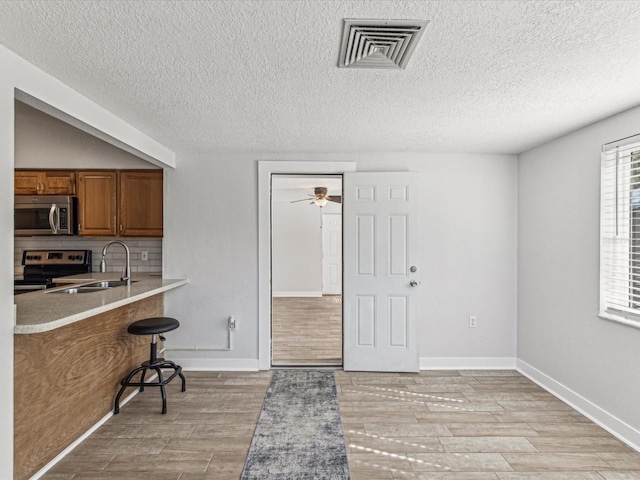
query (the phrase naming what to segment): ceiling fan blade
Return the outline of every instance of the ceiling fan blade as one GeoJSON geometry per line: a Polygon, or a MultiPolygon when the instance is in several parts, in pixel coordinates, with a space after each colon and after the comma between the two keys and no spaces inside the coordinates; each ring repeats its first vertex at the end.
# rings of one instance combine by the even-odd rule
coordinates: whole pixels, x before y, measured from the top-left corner
{"type": "Polygon", "coordinates": [[[338,203],[342,203],[342,196],[327,196],[329,197],[324,197],[328,200],[332,202],[338,203]]]}
{"type": "Polygon", "coordinates": [[[304,201],[308,201],[310,199],[301,199],[299,200],[291,201],[288,203],[295,203],[304,201]]]}

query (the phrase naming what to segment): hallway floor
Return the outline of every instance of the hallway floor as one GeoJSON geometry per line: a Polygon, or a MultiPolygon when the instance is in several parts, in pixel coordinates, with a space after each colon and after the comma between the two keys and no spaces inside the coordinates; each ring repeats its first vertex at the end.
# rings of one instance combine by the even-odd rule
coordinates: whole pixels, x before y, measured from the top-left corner
{"type": "MultiPolygon", "coordinates": [[[[562,402],[514,371],[424,371],[418,374],[391,374],[335,371],[352,480],[410,479],[438,480],[640,480],[640,454],[635,452],[562,402]]],[[[140,480],[239,480],[270,377],[272,372],[186,372],[187,392],[181,392],[177,381],[168,387],[168,414],[160,415],[160,393],[152,388],[138,395],[44,476],[43,480],[140,480]]]]}
{"type": "Polygon", "coordinates": [[[342,298],[339,294],[319,297],[274,297],[272,301],[272,366],[300,366],[307,365],[342,366],[342,298]]]}

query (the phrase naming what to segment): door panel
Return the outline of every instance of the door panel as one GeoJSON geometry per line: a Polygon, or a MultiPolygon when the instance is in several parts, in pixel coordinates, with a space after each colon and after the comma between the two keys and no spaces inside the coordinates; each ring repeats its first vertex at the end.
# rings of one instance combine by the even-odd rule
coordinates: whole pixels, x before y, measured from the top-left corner
{"type": "Polygon", "coordinates": [[[412,266],[419,267],[418,253],[419,241],[418,173],[348,173],[344,175],[344,348],[344,370],[415,372],[419,370],[417,339],[418,300],[419,288],[411,286],[411,281],[417,282],[419,273],[410,271],[412,266]]]}
{"type": "Polygon", "coordinates": [[[375,276],[375,266],[376,262],[375,249],[376,232],[375,225],[375,215],[360,215],[356,214],[356,238],[357,250],[356,248],[357,275],[362,276],[371,277],[375,276]]]}
{"type": "Polygon", "coordinates": [[[387,253],[389,265],[389,276],[394,277],[407,277],[407,238],[408,240],[407,224],[408,224],[406,215],[392,215],[387,218],[389,223],[388,230],[388,251],[387,253]]]}
{"type": "Polygon", "coordinates": [[[374,347],[376,338],[375,311],[375,296],[360,295],[356,297],[356,313],[355,317],[357,322],[356,327],[357,331],[356,338],[356,345],[359,347],[374,347]]]}
{"type": "Polygon", "coordinates": [[[406,348],[408,345],[407,339],[408,323],[408,296],[390,296],[388,304],[389,344],[390,347],[402,347],[406,348]]]}

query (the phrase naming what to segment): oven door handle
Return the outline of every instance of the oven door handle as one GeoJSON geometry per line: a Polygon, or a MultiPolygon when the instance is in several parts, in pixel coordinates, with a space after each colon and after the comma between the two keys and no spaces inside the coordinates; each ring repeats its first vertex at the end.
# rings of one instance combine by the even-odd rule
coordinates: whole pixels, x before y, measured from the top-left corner
{"type": "Polygon", "coordinates": [[[59,213],[58,215],[58,219],[56,222],[56,215],[58,211],[57,206],[56,204],[52,204],[49,214],[49,222],[52,232],[54,235],[58,233],[59,223],[59,213]]]}

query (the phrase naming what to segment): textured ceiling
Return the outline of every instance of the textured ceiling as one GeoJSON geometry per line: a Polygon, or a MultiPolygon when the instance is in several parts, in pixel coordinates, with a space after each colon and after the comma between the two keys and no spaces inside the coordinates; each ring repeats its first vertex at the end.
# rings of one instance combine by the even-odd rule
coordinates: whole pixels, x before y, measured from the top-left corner
{"type": "Polygon", "coordinates": [[[303,1],[63,1],[0,1],[0,43],[56,77],[176,151],[308,152],[387,152],[400,151],[516,153],[640,103],[640,34],[640,1],[303,1]],[[430,22],[406,70],[337,69],[343,18],[426,20],[430,22]]]}

